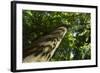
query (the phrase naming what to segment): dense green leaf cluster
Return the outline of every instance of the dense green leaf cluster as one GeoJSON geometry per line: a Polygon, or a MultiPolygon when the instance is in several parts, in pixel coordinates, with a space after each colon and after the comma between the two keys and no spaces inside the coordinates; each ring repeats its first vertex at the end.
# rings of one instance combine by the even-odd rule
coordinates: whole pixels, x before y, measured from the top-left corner
{"type": "Polygon", "coordinates": [[[62,41],[60,45],[57,49],[55,53],[51,59],[51,61],[55,61],[72,60],[76,60],[91,59],[91,32],[90,19],[91,21],[90,13],[86,13],[72,12],[56,12],[52,11],[54,12],[48,11],[37,11],[27,10],[23,10],[23,46],[24,50],[26,48],[32,47],[32,43],[40,37],[48,34],[54,30],[56,30],[54,29],[60,26],[66,26],[68,30],[62,41]]]}

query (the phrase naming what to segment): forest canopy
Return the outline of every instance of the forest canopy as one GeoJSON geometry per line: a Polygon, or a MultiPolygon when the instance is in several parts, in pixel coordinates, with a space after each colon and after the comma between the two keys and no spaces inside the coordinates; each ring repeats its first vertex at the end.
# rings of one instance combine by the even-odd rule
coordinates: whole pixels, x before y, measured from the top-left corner
{"type": "Polygon", "coordinates": [[[23,50],[29,48],[30,46],[31,48],[34,41],[35,41],[42,36],[46,35],[57,28],[57,27],[62,26],[66,26],[67,28],[67,32],[64,37],[61,43],[57,49],[55,53],[51,59],[49,60],[52,61],[61,61],[68,60],[66,61],[71,60],[78,60],[91,59],[91,23],[90,25],[91,21],[91,14],[89,13],[72,12],[64,12],[48,11],[39,11],[27,10],[23,10],[23,50]]]}

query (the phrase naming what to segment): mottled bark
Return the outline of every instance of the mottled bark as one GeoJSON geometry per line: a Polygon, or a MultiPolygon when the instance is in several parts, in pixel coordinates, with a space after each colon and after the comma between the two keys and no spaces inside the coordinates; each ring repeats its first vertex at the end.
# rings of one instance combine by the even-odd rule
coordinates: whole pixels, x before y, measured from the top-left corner
{"type": "Polygon", "coordinates": [[[56,50],[61,42],[61,41],[66,33],[67,32],[67,28],[62,26],[63,27],[58,27],[58,28],[48,35],[44,36],[40,38],[36,41],[33,43],[33,48],[27,49],[25,49],[23,53],[25,54],[23,54],[24,56],[23,62],[27,62],[25,63],[32,62],[40,62],[41,60],[41,62],[45,61],[49,61],[50,59],[54,54],[56,50]]]}

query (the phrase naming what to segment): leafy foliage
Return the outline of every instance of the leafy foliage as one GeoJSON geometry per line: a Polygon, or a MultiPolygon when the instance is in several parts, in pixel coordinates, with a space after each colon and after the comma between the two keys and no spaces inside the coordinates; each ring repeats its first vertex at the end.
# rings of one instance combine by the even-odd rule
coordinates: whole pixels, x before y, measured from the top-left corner
{"type": "Polygon", "coordinates": [[[91,21],[90,13],[86,13],[70,12],[59,12],[43,11],[37,11],[27,10],[23,10],[23,49],[25,49],[31,47],[32,47],[32,43],[40,37],[46,35],[52,31],[56,28],[60,26],[67,26],[68,31],[67,32],[58,48],[57,49],[54,55],[51,59],[51,61],[55,61],[72,60],[76,60],[91,59],[91,32],[90,19],[91,21]]]}

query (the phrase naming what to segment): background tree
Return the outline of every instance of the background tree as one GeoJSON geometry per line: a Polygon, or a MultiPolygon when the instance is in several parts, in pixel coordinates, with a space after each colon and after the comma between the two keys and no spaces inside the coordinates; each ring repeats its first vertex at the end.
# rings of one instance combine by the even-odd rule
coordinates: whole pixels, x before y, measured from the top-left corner
{"type": "Polygon", "coordinates": [[[76,60],[91,59],[91,27],[90,22],[91,20],[90,13],[86,13],[70,12],[59,12],[43,11],[37,11],[27,10],[23,10],[23,50],[28,48],[32,47],[32,43],[36,40],[42,36],[46,35],[56,29],[57,27],[62,26],[67,26],[68,31],[64,37],[61,43],[57,49],[54,55],[51,59],[51,61],[72,60],[76,60]]]}

